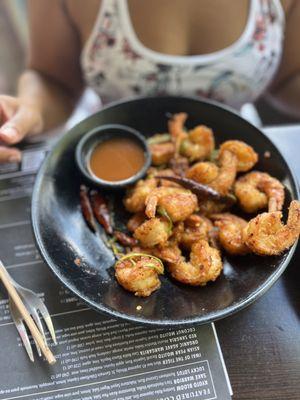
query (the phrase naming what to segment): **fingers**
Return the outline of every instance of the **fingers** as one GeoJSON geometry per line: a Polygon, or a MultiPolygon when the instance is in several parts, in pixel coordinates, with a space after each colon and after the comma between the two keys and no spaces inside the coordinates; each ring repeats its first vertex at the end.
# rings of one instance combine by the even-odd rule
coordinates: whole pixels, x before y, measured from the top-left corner
{"type": "Polygon", "coordinates": [[[0,126],[9,120],[14,114],[19,105],[19,100],[16,98],[11,96],[1,95],[0,96],[0,126]]]}
{"type": "Polygon", "coordinates": [[[21,153],[18,149],[14,148],[11,148],[0,146],[0,163],[13,162],[20,162],[21,160],[21,153]]]}
{"type": "Polygon", "coordinates": [[[19,99],[14,97],[0,95],[0,163],[11,162],[19,162],[21,159],[21,152],[17,149],[9,146],[19,142],[28,134],[37,133],[41,131],[42,125],[42,118],[39,112],[33,107],[26,104],[21,104],[19,99]]]}
{"type": "Polygon", "coordinates": [[[29,133],[35,133],[40,123],[37,113],[32,109],[28,107],[21,106],[14,116],[0,128],[0,140],[9,145],[14,144],[19,142],[29,133]]]}
{"type": "Polygon", "coordinates": [[[18,142],[25,136],[22,136],[15,126],[10,123],[5,123],[0,129],[0,140],[5,143],[8,144],[13,144],[18,142]]]}

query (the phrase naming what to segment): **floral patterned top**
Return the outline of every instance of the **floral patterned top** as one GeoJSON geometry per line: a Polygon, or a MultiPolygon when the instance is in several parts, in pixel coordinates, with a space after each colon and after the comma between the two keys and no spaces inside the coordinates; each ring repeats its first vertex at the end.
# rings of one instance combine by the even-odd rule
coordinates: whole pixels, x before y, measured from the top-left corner
{"type": "Polygon", "coordinates": [[[136,36],[131,21],[128,9],[127,0],[102,0],[102,5],[92,33],[83,51],[81,60],[83,72],[87,82],[101,97],[103,104],[126,97],[131,97],[143,95],[186,95],[199,96],[211,98],[237,108],[241,107],[244,103],[253,101],[266,89],[277,69],[281,57],[284,28],[284,14],[279,0],[251,0],[247,24],[240,38],[234,43],[225,49],[209,54],[194,56],[177,56],[162,54],[145,47],[136,36]]]}

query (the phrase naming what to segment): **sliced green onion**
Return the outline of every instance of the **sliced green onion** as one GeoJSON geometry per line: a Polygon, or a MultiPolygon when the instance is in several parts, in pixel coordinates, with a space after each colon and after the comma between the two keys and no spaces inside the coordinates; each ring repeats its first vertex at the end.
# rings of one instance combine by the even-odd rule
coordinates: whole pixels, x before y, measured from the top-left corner
{"type": "Polygon", "coordinates": [[[188,147],[191,143],[189,139],[185,139],[180,143],[180,147],[179,152],[181,153],[185,153],[188,148],[188,147]]]}
{"type": "Polygon", "coordinates": [[[158,270],[158,268],[156,264],[149,263],[147,264],[143,264],[143,266],[155,269],[157,272],[158,270]]]}
{"type": "Polygon", "coordinates": [[[232,204],[236,203],[237,201],[237,197],[232,193],[228,193],[227,195],[227,199],[232,202],[232,204]]]}
{"type": "MultiPolygon", "coordinates": [[[[161,268],[160,269],[157,265],[150,263],[145,263],[144,266],[152,268],[156,270],[159,274],[163,274],[164,270],[164,267],[162,261],[158,258],[152,255],[144,253],[136,253],[132,252],[134,253],[129,253],[125,255],[124,255],[116,262],[115,267],[120,263],[126,260],[134,261],[133,258],[140,257],[147,257],[156,260],[159,264],[161,268]]],[[[134,263],[133,266],[135,265],[134,263]]]]}
{"type": "Polygon", "coordinates": [[[166,133],[162,134],[158,134],[151,137],[147,140],[148,144],[157,144],[166,142],[171,141],[171,135],[169,133],[166,133]]]}
{"type": "Polygon", "coordinates": [[[117,258],[122,257],[124,254],[121,250],[119,246],[118,246],[116,242],[116,238],[114,237],[108,240],[107,239],[107,244],[111,249],[116,257],[117,258]]]}
{"type": "Polygon", "coordinates": [[[130,259],[130,261],[134,267],[136,264],[136,262],[132,259],[130,259]]]}
{"type": "Polygon", "coordinates": [[[216,162],[218,158],[219,154],[219,150],[215,149],[216,150],[213,150],[210,154],[209,160],[212,162],[216,162]]]}
{"type": "Polygon", "coordinates": [[[162,216],[166,218],[168,221],[169,226],[168,227],[169,232],[167,233],[171,233],[173,228],[173,223],[169,215],[165,209],[163,207],[159,206],[157,209],[157,213],[162,216]]]}

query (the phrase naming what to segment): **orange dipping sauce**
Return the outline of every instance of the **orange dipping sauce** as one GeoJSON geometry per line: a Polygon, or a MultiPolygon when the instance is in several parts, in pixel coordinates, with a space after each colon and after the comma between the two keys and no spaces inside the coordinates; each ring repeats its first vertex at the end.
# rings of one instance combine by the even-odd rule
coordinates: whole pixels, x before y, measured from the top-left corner
{"type": "Polygon", "coordinates": [[[138,143],[133,140],[128,138],[117,137],[106,140],[100,143],[94,148],[90,157],[89,166],[92,173],[97,177],[103,180],[110,181],[119,181],[127,179],[135,175],[143,166],[145,162],[145,157],[143,149],[138,143]]]}

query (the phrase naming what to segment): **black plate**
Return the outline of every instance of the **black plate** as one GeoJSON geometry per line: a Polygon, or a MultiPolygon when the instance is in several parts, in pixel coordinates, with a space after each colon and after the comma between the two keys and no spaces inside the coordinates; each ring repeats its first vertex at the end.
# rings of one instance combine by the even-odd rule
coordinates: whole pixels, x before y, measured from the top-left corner
{"type": "MultiPolygon", "coordinates": [[[[81,178],[75,164],[74,155],[75,146],[84,133],[99,125],[113,123],[128,125],[148,136],[158,132],[165,132],[167,124],[166,113],[187,112],[189,116],[187,123],[188,129],[200,124],[205,124],[213,128],[217,143],[230,139],[243,140],[252,145],[259,154],[260,160],[256,169],[268,172],[282,181],[287,188],[285,210],[291,199],[298,198],[297,188],[293,175],[284,159],[267,137],[256,128],[231,111],[213,103],[190,98],[176,97],[162,97],[160,98],[142,98],[113,104],[81,122],[60,140],[45,161],[38,174],[35,185],[32,202],[32,223],[37,244],[45,261],[64,285],[94,309],[135,322],[166,326],[195,323],[204,323],[225,317],[247,306],[269,289],[277,280],[288,264],[295,249],[295,245],[281,256],[273,257],[260,257],[252,255],[241,257],[225,257],[224,262],[224,271],[217,281],[204,287],[194,288],[178,284],[166,275],[162,278],[162,287],[148,298],[141,299],[122,289],[116,282],[113,269],[114,259],[111,253],[99,239],[89,231],[81,215],[79,204],[79,186],[81,178]],[[77,257],[84,261],[82,267],[78,267],[74,262],[77,257]],[[263,156],[265,151],[271,152],[271,159],[263,156]],[[139,305],[143,306],[140,312],[135,308],[139,305]]],[[[121,196],[110,193],[110,200],[114,202],[119,222],[123,218],[121,196]]]]}

